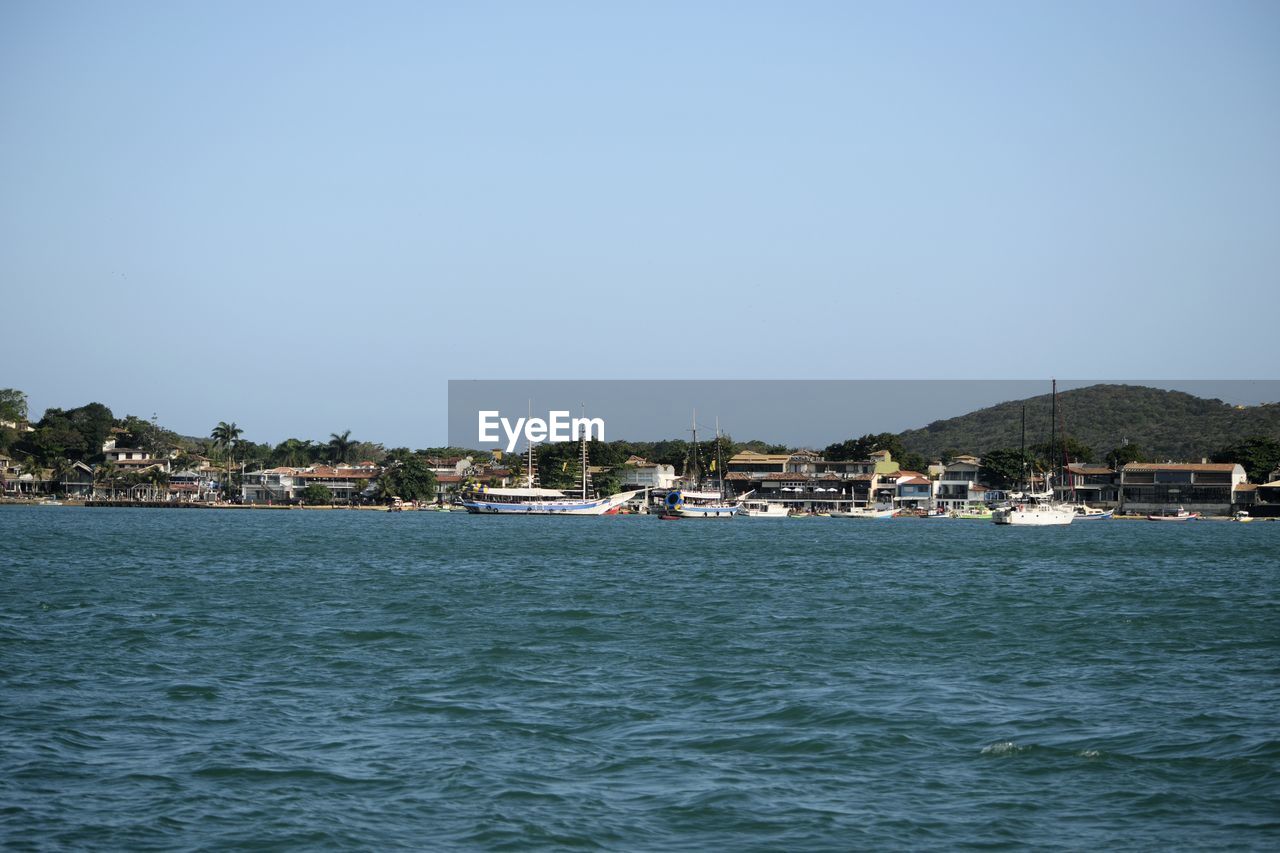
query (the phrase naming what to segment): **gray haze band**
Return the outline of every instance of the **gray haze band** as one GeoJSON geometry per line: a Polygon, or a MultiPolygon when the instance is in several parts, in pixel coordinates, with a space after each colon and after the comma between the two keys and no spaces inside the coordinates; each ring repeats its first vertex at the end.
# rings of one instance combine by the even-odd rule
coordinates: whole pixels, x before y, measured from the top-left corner
{"type": "MultiPolygon", "coordinates": [[[[647,441],[688,438],[695,409],[701,437],[709,438],[718,418],[721,429],[738,441],[759,440],[796,447],[822,448],[837,441],[870,433],[895,432],[923,427],[934,421],[954,417],[1003,402],[1049,394],[1050,380],[450,380],[448,384],[448,441],[451,446],[485,449],[501,446],[499,442],[479,442],[477,429],[480,410],[497,411],[507,418],[544,417],[555,410],[605,419],[605,440],[647,441]]],[[[1252,405],[1280,401],[1280,380],[1096,380],[1058,380],[1059,392],[1101,383],[1139,385],[1175,390],[1236,405],[1252,405]]]]}

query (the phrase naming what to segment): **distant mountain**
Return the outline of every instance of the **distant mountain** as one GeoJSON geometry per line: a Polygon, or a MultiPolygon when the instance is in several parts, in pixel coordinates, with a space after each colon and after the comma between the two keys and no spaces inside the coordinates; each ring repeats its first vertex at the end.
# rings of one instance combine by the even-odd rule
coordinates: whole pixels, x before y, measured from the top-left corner
{"type": "MultiPolygon", "coordinates": [[[[1195,461],[1244,438],[1257,435],[1280,439],[1280,403],[1238,408],[1216,399],[1203,399],[1186,393],[1142,386],[1102,384],[1058,393],[1058,412],[1066,434],[1093,449],[1097,458],[1130,441],[1139,446],[1149,459],[1195,461]]],[[[1026,405],[1027,441],[1028,446],[1049,440],[1052,396],[1047,394],[1022,401],[1007,402],[899,434],[906,450],[920,453],[933,460],[947,449],[979,455],[995,448],[1019,447],[1022,411],[1026,405]]]]}

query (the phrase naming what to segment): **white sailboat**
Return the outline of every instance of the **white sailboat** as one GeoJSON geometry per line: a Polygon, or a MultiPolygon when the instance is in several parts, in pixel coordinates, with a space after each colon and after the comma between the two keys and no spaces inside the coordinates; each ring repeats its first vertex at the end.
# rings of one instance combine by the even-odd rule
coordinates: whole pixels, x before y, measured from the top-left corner
{"type": "MultiPolygon", "coordinates": [[[[1053,492],[1049,474],[1045,473],[1044,490],[1039,493],[1031,493],[1026,488],[1009,505],[992,510],[991,520],[997,525],[1028,526],[1056,526],[1069,525],[1077,517],[1073,506],[1055,503],[1052,498],[1053,492]]],[[[1056,429],[1056,379],[1053,385],[1053,413],[1051,421],[1051,457],[1052,453],[1052,438],[1056,429]]],[[[1023,481],[1026,482],[1025,447],[1025,406],[1023,412],[1023,481]]]]}
{"type": "Polygon", "coordinates": [[[462,502],[468,513],[503,515],[564,515],[597,516],[611,512],[636,495],[640,490],[622,492],[605,497],[591,496],[586,439],[585,434],[582,439],[580,464],[582,471],[580,496],[574,497],[559,489],[542,488],[538,482],[535,447],[531,441],[527,450],[524,486],[515,488],[483,488],[464,497],[462,502]]]}

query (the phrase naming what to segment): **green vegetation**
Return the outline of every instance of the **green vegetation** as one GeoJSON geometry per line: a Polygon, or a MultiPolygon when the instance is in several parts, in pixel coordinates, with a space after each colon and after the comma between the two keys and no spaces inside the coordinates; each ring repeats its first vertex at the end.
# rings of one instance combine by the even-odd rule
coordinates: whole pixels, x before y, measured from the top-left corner
{"type": "MultiPolygon", "coordinates": [[[[1280,440],[1280,402],[1239,409],[1215,399],[1204,399],[1180,392],[1128,385],[1097,385],[1058,394],[1058,413],[1067,433],[1082,446],[1106,456],[1118,448],[1132,447],[1124,455],[1138,454],[1149,459],[1198,460],[1256,435],[1280,440]]],[[[1012,401],[898,434],[904,448],[934,459],[955,448],[980,456],[994,449],[1019,447],[1022,406],[1027,405],[1027,442],[1046,443],[1050,434],[1051,396],[1047,394],[1022,401],[1012,401]]]]}
{"type": "Polygon", "coordinates": [[[407,500],[418,501],[430,500],[435,496],[437,485],[435,474],[430,470],[423,454],[413,452],[404,447],[389,451],[382,472],[376,482],[380,499],[387,500],[397,497],[407,500]]]}
{"type": "Polygon", "coordinates": [[[299,494],[299,498],[302,503],[310,506],[331,504],[333,499],[332,493],[325,487],[321,485],[313,483],[305,487],[299,494]]]}
{"type": "Polygon", "coordinates": [[[907,450],[900,436],[892,433],[879,434],[867,434],[857,439],[850,439],[830,445],[823,450],[824,457],[836,461],[855,461],[868,459],[872,452],[889,451],[893,460],[897,461],[902,469],[920,472],[926,471],[929,461],[920,453],[907,450]]]}
{"type": "Polygon", "coordinates": [[[1271,472],[1280,468],[1280,441],[1263,436],[1252,436],[1224,448],[1213,454],[1211,461],[1225,463],[1238,463],[1244,467],[1250,480],[1256,482],[1264,482],[1271,472]]]}

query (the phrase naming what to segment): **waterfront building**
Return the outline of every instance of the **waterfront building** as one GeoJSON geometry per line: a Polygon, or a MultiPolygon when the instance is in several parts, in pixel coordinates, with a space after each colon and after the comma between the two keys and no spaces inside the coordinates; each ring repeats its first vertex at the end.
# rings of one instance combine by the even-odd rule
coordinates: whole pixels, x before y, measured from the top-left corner
{"type": "Polygon", "coordinates": [[[438,477],[442,475],[456,475],[464,477],[477,465],[473,456],[432,457],[426,457],[427,467],[438,477]]]}
{"type": "Polygon", "coordinates": [[[1233,463],[1133,463],[1125,464],[1120,471],[1121,508],[1126,512],[1136,514],[1161,513],[1178,505],[1189,512],[1224,515],[1231,514],[1238,488],[1248,483],[1246,473],[1241,465],[1233,463]]]}
{"type": "Polygon", "coordinates": [[[668,464],[652,463],[640,457],[632,456],[618,468],[624,490],[648,488],[658,490],[670,489],[674,487],[677,479],[674,466],[668,464]]]}
{"type": "Polygon", "coordinates": [[[944,466],[941,476],[934,484],[934,507],[946,511],[963,511],[983,504],[988,490],[979,483],[980,460],[973,456],[957,456],[944,466]]]}
{"type": "Polygon", "coordinates": [[[1088,505],[1103,508],[1114,508],[1119,502],[1119,486],[1117,472],[1108,466],[1102,464],[1084,463],[1071,463],[1066,468],[1064,482],[1055,485],[1055,498],[1060,501],[1082,502],[1088,505]]]}
{"type": "Polygon", "coordinates": [[[1248,510],[1252,515],[1275,518],[1280,516],[1280,476],[1277,476],[1280,472],[1272,472],[1272,478],[1268,482],[1257,486],[1254,492],[1253,504],[1248,510]]]}
{"type": "Polygon", "coordinates": [[[300,493],[311,485],[319,485],[329,490],[335,503],[352,503],[369,486],[381,470],[369,462],[358,465],[317,465],[304,468],[282,467],[245,473],[242,479],[241,498],[244,503],[291,503],[298,500],[300,493]]]}
{"type": "Polygon", "coordinates": [[[108,439],[103,446],[103,452],[106,460],[114,465],[119,472],[140,471],[157,465],[164,471],[169,471],[169,462],[168,458],[155,457],[148,451],[136,448],[117,447],[115,439],[108,439]]]}
{"type": "Polygon", "coordinates": [[[895,505],[904,509],[921,510],[928,510],[932,497],[933,482],[918,472],[902,471],[896,481],[894,500],[895,505]]]}
{"type": "Polygon", "coordinates": [[[61,480],[61,490],[66,496],[84,498],[92,497],[94,486],[93,468],[81,461],[75,461],[61,480]]]}

